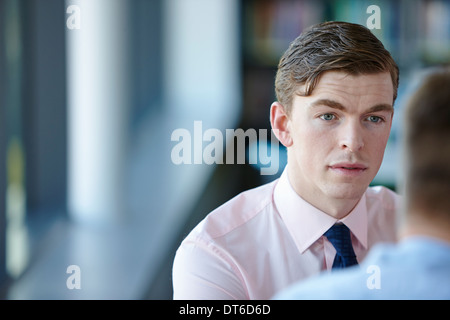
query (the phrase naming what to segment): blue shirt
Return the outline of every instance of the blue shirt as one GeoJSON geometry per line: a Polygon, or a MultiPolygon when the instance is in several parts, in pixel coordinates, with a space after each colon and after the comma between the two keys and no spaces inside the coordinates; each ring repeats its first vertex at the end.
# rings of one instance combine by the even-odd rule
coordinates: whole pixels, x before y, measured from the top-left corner
{"type": "Polygon", "coordinates": [[[275,296],[274,299],[282,300],[297,299],[315,299],[320,300],[331,299],[335,300],[342,299],[374,299],[401,300],[450,299],[450,244],[433,238],[425,237],[409,237],[397,244],[379,244],[373,247],[362,264],[337,271],[324,273],[293,285],[275,296]]]}

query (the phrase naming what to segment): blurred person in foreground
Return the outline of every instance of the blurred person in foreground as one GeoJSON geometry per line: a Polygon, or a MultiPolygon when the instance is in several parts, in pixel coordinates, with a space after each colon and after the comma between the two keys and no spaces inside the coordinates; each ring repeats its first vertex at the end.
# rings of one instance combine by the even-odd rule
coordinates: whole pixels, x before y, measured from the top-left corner
{"type": "Polygon", "coordinates": [[[327,270],[343,268],[360,263],[374,243],[395,241],[395,213],[398,203],[398,195],[385,187],[368,187],[380,168],[391,128],[398,85],[398,67],[381,42],[364,26],[343,22],[326,22],[310,27],[292,42],[280,61],[275,81],[277,100],[271,105],[270,118],[273,132],[287,149],[288,163],[280,178],[268,184],[242,193],[213,211],[184,239],[176,253],[173,268],[174,299],[269,299],[278,291],[298,281],[327,270]]]}
{"type": "Polygon", "coordinates": [[[277,295],[275,299],[446,299],[450,299],[450,67],[445,69],[436,71],[426,77],[417,92],[412,96],[406,109],[405,126],[405,172],[406,176],[405,193],[399,237],[400,241],[395,245],[380,244],[374,247],[362,264],[333,274],[310,278],[293,286],[277,295]]]}

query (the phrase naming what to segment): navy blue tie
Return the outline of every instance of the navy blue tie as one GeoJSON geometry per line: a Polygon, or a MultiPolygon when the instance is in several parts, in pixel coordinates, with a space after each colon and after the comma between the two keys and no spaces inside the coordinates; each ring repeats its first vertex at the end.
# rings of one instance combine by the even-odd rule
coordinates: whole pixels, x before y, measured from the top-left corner
{"type": "Polygon", "coordinates": [[[336,250],[336,255],[333,264],[332,269],[336,269],[345,268],[354,265],[358,264],[352,245],[350,231],[344,224],[335,224],[324,234],[327,238],[333,245],[336,250]]]}

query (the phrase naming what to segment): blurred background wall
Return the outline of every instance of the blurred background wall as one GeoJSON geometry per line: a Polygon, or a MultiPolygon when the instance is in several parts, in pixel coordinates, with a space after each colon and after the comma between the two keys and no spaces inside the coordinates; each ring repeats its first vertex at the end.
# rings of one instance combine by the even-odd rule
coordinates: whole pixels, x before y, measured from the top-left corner
{"type": "MultiPolygon", "coordinates": [[[[226,129],[266,129],[270,143],[269,107],[275,99],[273,83],[278,60],[294,38],[307,26],[327,20],[341,20],[365,25],[373,13],[366,10],[372,4],[381,9],[381,27],[372,31],[392,53],[400,68],[400,84],[393,126],[382,167],[373,184],[381,184],[396,190],[402,178],[398,173],[401,157],[399,146],[402,107],[414,83],[424,68],[450,62],[450,0],[371,1],[277,0],[0,0],[0,296],[5,299],[171,299],[171,269],[174,253],[183,237],[210,211],[240,192],[277,178],[285,165],[285,152],[280,146],[280,169],[273,175],[261,175],[261,163],[227,164],[208,165],[198,154],[209,142],[203,139],[203,132],[212,128],[224,133],[226,129]],[[191,134],[192,161],[199,164],[175,164],[170,155],[177,141],[171,136],[176,129],[184,129],[191,134]],[[202,121],[200,136],[196,132],[195,121],[202,121]],[[72,265],[78,266],[79,273],[72,272],[72,265]],[[80,289],[70,287],[78,281],[80,289]]],[[[247,161],[255,150],[255,141],[247,141],[247,161]]],[[[231,151],[224,143],[223,155],[231,151]]]]}

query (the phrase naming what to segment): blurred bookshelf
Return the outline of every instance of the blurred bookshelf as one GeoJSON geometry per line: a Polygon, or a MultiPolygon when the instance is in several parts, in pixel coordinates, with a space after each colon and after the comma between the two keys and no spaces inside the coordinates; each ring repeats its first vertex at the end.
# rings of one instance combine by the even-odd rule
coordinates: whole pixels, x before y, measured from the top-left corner
{"type": "MultiPolygon", "coordinates": [[[[381,28],[371,30],[392,54],[400,69],[400,79],[399,94],[396,104],[396,115],[398,119],[404,101],[403,97],[411,79],[416,71],[427,67],[450,63],[450,0],[400,0],[396,1],[380,0],[253,0],[241,0],[241,15],[242,35],[241,39],[243,83],[243,111],[241,123],[242,128],[270,128],[269,113],[271,103],[276,100],[274,88],[274,82],[278,61],[291,42],[306,28],[317,23],[334,20],[350,22],[365,25],[372,12],[367,13],[367,8],[372,5],[379,6],[381,14],[381,28]]],[[[376,182],[383,184],[395,189],[398,146],[398,134],[401,121],[394,122],[385,157],[385,161],[376,182]]]]}

